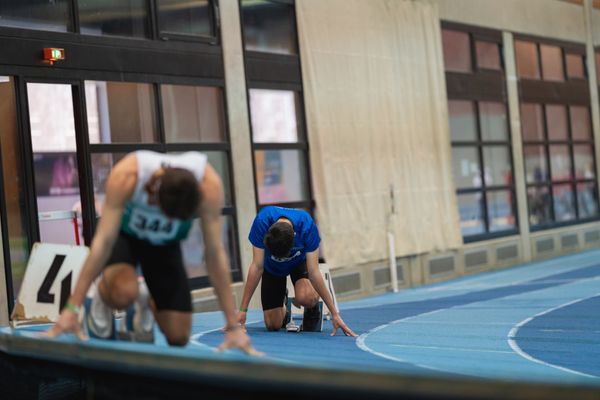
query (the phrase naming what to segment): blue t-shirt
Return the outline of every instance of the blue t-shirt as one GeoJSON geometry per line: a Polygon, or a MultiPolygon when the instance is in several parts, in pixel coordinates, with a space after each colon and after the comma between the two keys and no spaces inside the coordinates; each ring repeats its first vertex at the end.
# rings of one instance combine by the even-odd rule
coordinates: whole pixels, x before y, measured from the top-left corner
{"type": "Polygon", "coordinates": [[[312,218],[306,211],[302,210],[271,206],[267,206],[260,210],[253,222],[248,238],[252,245],[256,247],[264,250],[264,269],[271,274],[278,276],[288,276],[291,270],[302,262],[306,260],[306,253],[314,251],[318,249],[320,242],[320,238],[317,227],[312,218]],[[281,259],[274,257],[265,246],[263,242],[266,234],[270,227],[282,216],[292,222],[295,235],[294,243],[289,256],[281,259]]]}

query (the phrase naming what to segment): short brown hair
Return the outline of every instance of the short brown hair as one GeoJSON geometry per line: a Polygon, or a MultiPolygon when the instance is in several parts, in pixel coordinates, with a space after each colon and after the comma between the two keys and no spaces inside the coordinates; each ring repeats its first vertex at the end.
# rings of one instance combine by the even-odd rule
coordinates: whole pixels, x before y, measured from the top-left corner
{"type": "Polygon", "coordinates": [[[272,225],[265,236],[264,241],[266,248],[270,251],[272,255],[278,258],[282,258],[288,256],[294,242],[294,231],[292,226],[288,223],[280,221],[272,225]]]}
{"type": "Polygon", "coordinates": [[[164,173],[161,178],[161,182],[158,191],[158,201],[161,209],[168,217],[186,220],[192,218],[196,215],[201,196],[197,179],[191,171],[181,168],[169,168],[164,168],[164,173]]]}

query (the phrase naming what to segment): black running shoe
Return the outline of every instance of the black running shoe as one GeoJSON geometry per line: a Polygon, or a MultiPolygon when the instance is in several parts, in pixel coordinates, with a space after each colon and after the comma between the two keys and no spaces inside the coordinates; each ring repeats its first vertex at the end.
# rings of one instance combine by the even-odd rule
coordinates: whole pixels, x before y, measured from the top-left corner
{"type": "Polygon", "coordinates": [[[302,326],[302,331],[318,332],[322,331],[323,323],[323,304],[321,300],[314,307],[310,308],[304,308],[304,312],[302,326]]]}
{"type": "Polygon", "coordinates": [[[286,287],[286,292],[284,300],[284,303],[286,307],[286,312],[282,325],[282,329],[286,329],[287,324],[290,323],[291,319],[291,311],[292,299],[288,297],[288,291],[286,287]]]}

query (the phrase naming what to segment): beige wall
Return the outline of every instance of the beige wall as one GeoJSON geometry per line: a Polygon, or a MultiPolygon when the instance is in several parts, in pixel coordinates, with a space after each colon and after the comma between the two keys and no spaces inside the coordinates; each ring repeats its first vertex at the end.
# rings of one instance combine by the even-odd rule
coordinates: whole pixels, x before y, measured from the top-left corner
{"type": "Polygon", "coordinates": [[[557,0],[421,0],[439,5],[440,18],[444,20],[508,31],[515,33],[522,33],[576,42],[585,42],[585,29],[583,21],[583,7],[557,0]]]}

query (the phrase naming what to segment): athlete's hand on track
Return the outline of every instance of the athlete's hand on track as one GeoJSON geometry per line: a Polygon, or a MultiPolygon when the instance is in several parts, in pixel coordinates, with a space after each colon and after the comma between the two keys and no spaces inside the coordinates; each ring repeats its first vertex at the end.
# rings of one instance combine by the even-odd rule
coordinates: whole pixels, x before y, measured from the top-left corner
{"type": "Polygon", "coordinates": [[[51,337],[55,337],[63,333],[74,333],[76,337],[82,340],[87,340],[87,336],[83,333],[81,325],[79,321],[78,314],[68,309],[64,309],[61,313],[56,323],[48,330],[44,334],[44,336],[51,337]]]}
{"type": "Polygon", "coordinates": [[[264,356],[264,353],[258,351],[254,349],[252,345],[249,337],[241,326],[239,326],[232,328],[225,328],[225,338],[222,344],[218,347],[218,351],[223,351],[227,349],[237,348],[252,356],[264,356]]]}
{"type": "Polygon", "coordinates": [[[338,328],[341,329],[346,336],[357,337],[355,336],[359,336],[354,332],[346,325],[342,319],[339,314],[332,317],[332,321],[333,329],[331,336],[335,336],[338,329],[338,328]]]}
{"type": "Polygon", "coordinates": [[[247,313],[242,311],[239,311],[237,315],[237,321],[244,331],[245,333],[246,331],[246,327],[247,313]]]}

